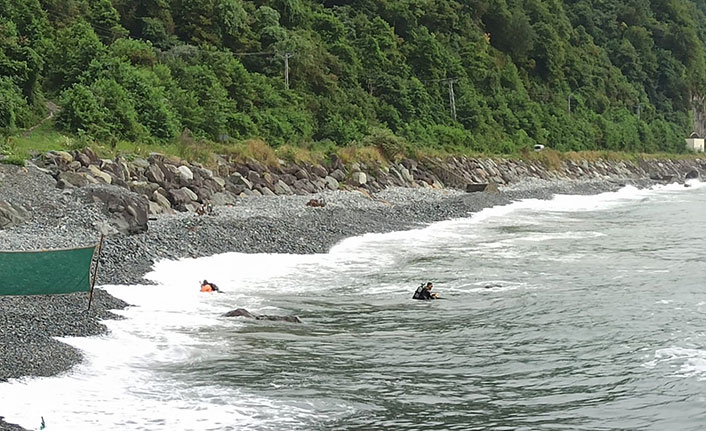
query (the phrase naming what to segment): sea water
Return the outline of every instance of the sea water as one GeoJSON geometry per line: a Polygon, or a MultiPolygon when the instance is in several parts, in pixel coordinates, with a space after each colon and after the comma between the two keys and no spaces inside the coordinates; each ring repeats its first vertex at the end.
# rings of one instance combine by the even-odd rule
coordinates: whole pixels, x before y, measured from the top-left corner
{"type": "Polygon", "coordinates": [[[10,422],[38,430],[43,417],[47,430],[369,430],[373,429],[478,430],[702,430],[706,421],[706,185],[698,183],[641,190],[632,187],[593,196],[559,195],[548,201],[527,200],[407,231],[349,238],[321,255],[229,254],[157,264],[147,278],[156,285],[103,287],[134,306],[117,312],[125,319],[105,321],[110,333],[99,337],[64,339],[84,353],[86,360],[66,374],[50,378],[22,379],[0,384],[0,412],[10,422]],[[303,324],[223,317],[224,312],[240,307],[255,313],[301,316],[303,324]],[[417,285],[430,280],[443,300],[422,302],[410,299],[417,285]],[[217,283],[223,293],[199,293],[199,282],[204,279],[217,283]]]}

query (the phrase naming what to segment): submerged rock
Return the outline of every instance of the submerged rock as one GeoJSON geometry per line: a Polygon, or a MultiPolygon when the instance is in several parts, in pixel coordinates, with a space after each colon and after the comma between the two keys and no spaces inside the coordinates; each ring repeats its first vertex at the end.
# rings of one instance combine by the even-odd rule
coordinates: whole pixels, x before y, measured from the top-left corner
{"type": "Polygon", "coordinates": [[[228,312],[223,315],[225,317],[244,317],[259,320],[284,321],[295,323],[302,323],[301,319],[297,316],[281,316],[275,315],[255,314],[251,313],[247,310],[242,308],[237,308],[239,309],[232,310],[228,312]]]}

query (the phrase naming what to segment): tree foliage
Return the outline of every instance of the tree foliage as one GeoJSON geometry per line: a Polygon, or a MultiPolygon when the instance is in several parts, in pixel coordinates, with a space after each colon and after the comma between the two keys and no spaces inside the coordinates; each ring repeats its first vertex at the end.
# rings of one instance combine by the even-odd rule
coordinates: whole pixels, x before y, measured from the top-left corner
{"type": "Polygon", "coordinates": [[[679,151],[689,130],[693,102],[706,96],[705,14],[706,0],[627,0],[619,3],[588,0],[207,0],[0,0],[0,132],[28,126],[40,119],[44,99],[59,100],[62,110],[57,124],[69,132],[88,134],[98,139],[169,142],[188,128],[192,135],[211,141],[262,138],[274,145],[333,141],[338,145],[375,141],[489,152],[509,152],[538,143],[563,150],[679,151]]]}

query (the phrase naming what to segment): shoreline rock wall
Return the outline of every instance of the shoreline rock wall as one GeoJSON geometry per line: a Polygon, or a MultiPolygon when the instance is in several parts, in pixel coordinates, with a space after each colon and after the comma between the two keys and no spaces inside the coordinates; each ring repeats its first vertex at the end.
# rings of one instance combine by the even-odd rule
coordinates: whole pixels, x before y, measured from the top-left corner
{"type": "MultiPolygon", "coordinates": [[[[155,153],[146,159],[138,158],[129,160],[121,156],[111,159],[101,159],[89,148],[73,152],[50,151],[32,161],[55,179],[59,189],[83,188],[85,199],[104,206],[104,212],[111,214],[113,229],[125,233],[138,233],[146,230],[148,217],[159,214],[202,210],[206,205],[227,206],[250,196],[307,195],[332,190],[356,190],[373,193],[392,186],[414,188],[452,188],[471,191],[484,189],[468,186],[475,184],[491,184],[490,191],[500,186],[517,184],[527,179],[591,181],[596,180],[627,181],[633,180],[678,181],[706,176],[706,158],[682,160],[596,161],[562,161],[560,167],[551,170],[539,161],[499,159],[476,159],[463,157],[411,159],[385,165],[375,162],[345,164],[336,156],[326,164],[307,164],[279,161],[278,166],[267,166],[253,159],[240,163],[218,157],[214,170],[199,163],[185,161],[155,153]],[[119,186],[106,188],[105,184],[119,186]]],[[[5,215],[0,208],[0,217],[7,226],[15,219],[20,220],[21,208],[8,208],[5,215]]]]}

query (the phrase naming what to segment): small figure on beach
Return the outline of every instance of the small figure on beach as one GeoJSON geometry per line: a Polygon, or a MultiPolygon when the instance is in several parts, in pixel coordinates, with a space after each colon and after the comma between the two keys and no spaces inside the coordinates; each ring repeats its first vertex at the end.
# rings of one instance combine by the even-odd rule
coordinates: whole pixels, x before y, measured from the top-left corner
{"type": "Polygon", "coordinates": [[[324,199],[323,198],[321,199],[312,199],[307,202],[306,205],[312,207],[324,207],[326,204],[324,199]]]}
{"type": "Polygon", "coordinates": [[[219,292],[219,288],[213,283],[209,283],[207,280],[203,280],[201,284],[201,292],[219,292]]]}
{"type": "Polygon", "coordinates": [[[208,203],[209,204],[203,204],[199,206],[196,210],[196,214],[199,215],[211,215],[213,212],[213,208],[212,204],[208,203]]]}
{"type": "Polygon", "coordinates": [[[432,293],[431,291],[433,287],[433,282],[427,282],[426,285],[423,283],[418,287],[413,296],[413,299],[426,300],[439,299],[437,293],[432,293]]]}

